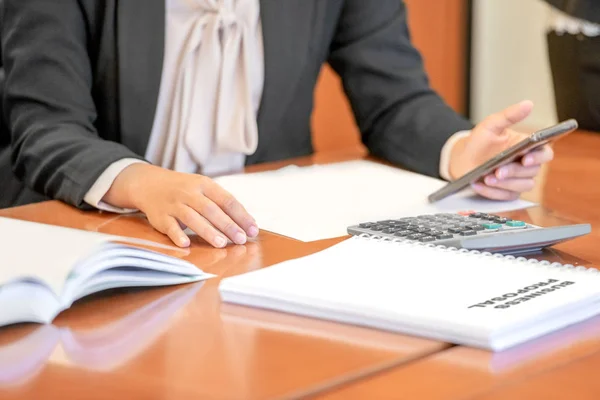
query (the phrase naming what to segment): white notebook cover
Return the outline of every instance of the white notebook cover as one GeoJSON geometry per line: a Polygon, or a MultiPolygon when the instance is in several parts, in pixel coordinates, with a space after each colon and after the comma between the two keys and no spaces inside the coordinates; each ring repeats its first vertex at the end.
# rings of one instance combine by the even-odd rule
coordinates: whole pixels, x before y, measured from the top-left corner
{"type": "Polygon", "coordinates": [[[596,270],[478,252],[445,248],[406,241],[391,241],[362,237],[352,237],[330,248],[312,255],[225,279],[219,285],[223,301],[392,331],[493,350],[502,350],[589,318],[600,313],[600,275],[596,270]]]}

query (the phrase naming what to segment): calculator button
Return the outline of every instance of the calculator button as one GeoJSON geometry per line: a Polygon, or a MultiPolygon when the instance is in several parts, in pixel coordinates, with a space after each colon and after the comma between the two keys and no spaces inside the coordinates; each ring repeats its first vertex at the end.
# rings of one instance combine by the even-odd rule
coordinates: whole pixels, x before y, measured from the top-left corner
{"type": "Polygon", "coordinates": [[[498,223],[503,224],[504,224],[511,220],[507,218],[497,217],[498,218],[494,218],[494,221],[498,223]]]}
{"type": "Polygon", "coordinates": [[[510,227],[522,227],[526,225],[525,222],[521,221],[511,221],[513,220],[505,222],[507,223],[505,224],[510,227]]]}
{"type": "Polygon", "coordinates": [[[362,223],[358,225],[360,226],[358,227],[363,228],[370,228],[375,224],[371,223],[362,223]]]}
{"type": "Polygon", "coordinates": [[[449,228],[448,231],[452,233],[460,233],[466,230],[464,228],[456,227],[451,227],[453,228],[449,228]]]}
{"type": "Polygon", "coordinates": [[[472,236],[477,234],[477,232],[473,230],[466,230],[466,231],[459,232],[461,236],[472,236]]]}
{"type": "Polygon", "coordinates": [[[502,228],[503,231],[518,230],[526,229],[527,227],[526,225],[518,226],[512,226],[504,225],[502,228]]]}
{"type": "Polygon", "coordinates": [[[489,230],[497,230],[501,228],[502,226],[501,224],[495,223],[485,223],[482,225],[484,229],[489,230]]]}
{"type": "Polygon", "coordinates": [[[387,228],[389,229],[385,229],[381,231],[382,233],[387,234],[391,234],[395,233],[398,229],[394,228],[387,228]]]}
{"type": "Polygon", "coordinates": [[[471,218],[485,218],[486,214],[477,212],[477,213],[470,214],[468,217],[471,218]]]}
{"type": "Polygon", "coordinates": [[[418,240],[426,236],[428,236],[423,234],[417,233],[418,234],[414,234],[407,237],[410,240],[418,240]]]}
{"type": "Polygon", "coordinates": [[[471,225],[467,227],[471,230],[478,231],[482,231],[486,229],[483,226],[479,225],[471,225]]]}
{"type": "Polygon", "coordinates": [[[385,226],[379,225],[373,225],[375,226],[371,226],[369,229],[373,231],[381,231],[385,229],[385,226]]]}
{"type": "Polygon", "coordinates": [[[422,227],[415,230],[417,231],[415,232],[420,233],[428,233],[433,229],[425,227],[422,227]]]}
{"type": "Polygon", "coordinates": [[[436,229],[429,231],[429,235],[434,236],[438,236],[443,234],[446,233],[440,230],[434,230],[436,229]]]}
{"type": "Polygon", "coordinates": [[[444,234],[436,235],[436,239],[441,240],[448,239],[452,239],[454,236],[452,234],[446,233],[444,234]]]}
{"type": "Polygon", "coordinates": [[[426,236],[418,240],[421,242],[432,242],[436,240],[436,238],[432,236],[426,236]]]}
{"type": "Polygon", "coordinates": [[[395,231],[394,236],[401,237],[405,237],[409,235],[413,234],[413,232],[408,230],[402,230],[397,232],[396,233],[395,231]]]}

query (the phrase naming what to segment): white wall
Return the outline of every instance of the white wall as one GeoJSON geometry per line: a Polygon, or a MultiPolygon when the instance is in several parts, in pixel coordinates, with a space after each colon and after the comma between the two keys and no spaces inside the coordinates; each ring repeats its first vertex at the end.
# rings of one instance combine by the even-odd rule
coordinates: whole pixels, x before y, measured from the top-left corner
{"type": "Polygon", "coordinates": [[[545,35],[549,9],[541,0],[474,0],[473,25],[471,115],[473,121],[478,122],[487,115],[500,110],[511,104],[524,99],[532,100],[535,104],[534,112],[526,121],[525,125],[533,128],[550,125],[556,122],[556,113],[554,103],[554,95],[548,61],[545,35]]]}

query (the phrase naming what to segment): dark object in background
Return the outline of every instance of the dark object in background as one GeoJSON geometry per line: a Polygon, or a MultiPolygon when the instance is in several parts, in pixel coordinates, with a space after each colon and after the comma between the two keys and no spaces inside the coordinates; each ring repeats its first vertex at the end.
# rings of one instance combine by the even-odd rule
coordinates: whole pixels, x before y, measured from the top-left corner
{"type": "MultiPolygon", "coordinates": [[[[600,131],[600,77],[600,37],[587,37],[583,35],[561,34],[549,32],[547,36],[550,63],[556,98],[556,106],[559,120],[574,118],[578,120],[581,129],[600,131]]],[[[600,0],[545,0],[548,4],[573,17],[595,23],[600,25],[600,0]]]]}
{"type": "Polygon", "coordinates": [[[596,23],[600,23],[600,2],[597,0],[545,0],[547,3],[563,12],[568,14],[574,17],[596,23]]]}
{"type": "Polygon", "coordinates": [[[574,118],[578,120],[580,128],[586,130],[600,131],[600,37],[587,37],[582,35],[558,34],[550,31],[547,36],[550,63],[555,93],[557,113],[559,120],[574,118]]]}

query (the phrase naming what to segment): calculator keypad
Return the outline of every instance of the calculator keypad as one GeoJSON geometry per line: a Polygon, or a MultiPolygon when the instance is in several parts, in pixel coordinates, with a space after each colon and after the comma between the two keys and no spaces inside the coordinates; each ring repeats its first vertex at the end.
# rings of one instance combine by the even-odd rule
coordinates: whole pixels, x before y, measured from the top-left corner
{"type": "Polygon", "coordinates": [[[426,243],[447,240],[459,237],[465,237],[496,233],[511,230],[533,228],[529,225],[522,221],[518,221],[492,214],[468,211],[454,214],[450,213],[444,213],[401,218],[394,220],[387,220],[362,223],[357,227],[374,234],[420,241],[426,243]]]}

